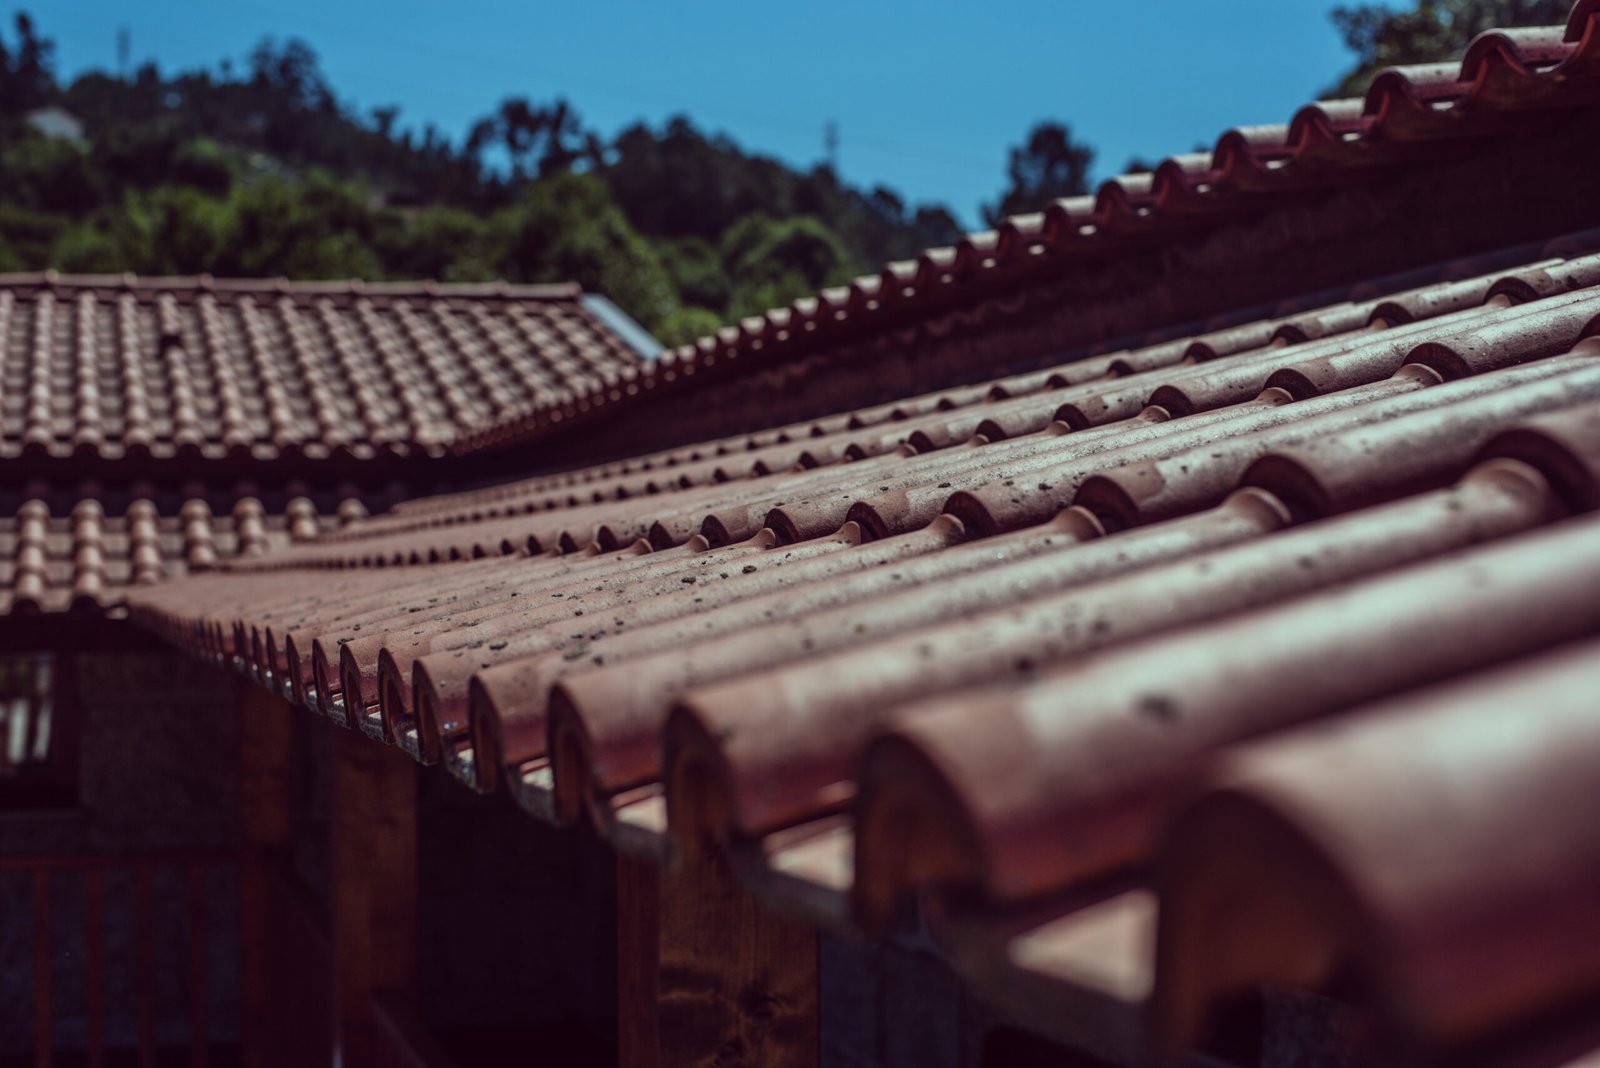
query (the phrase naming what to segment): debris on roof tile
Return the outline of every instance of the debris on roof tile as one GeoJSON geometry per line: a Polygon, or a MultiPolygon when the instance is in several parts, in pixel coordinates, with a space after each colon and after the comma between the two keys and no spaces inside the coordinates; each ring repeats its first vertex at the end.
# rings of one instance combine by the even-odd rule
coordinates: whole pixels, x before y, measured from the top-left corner
{"type": "MultiPolygon", "coordinates": [[[[1208,969],[1213,933],[1163,911],[1173,893],[1203,916],[1210,891],[1206,854],[1184,850],[1183,828],[1251,849],[1192,800],[1207,775],[1223,775],[1240,742],[1296,755],[1361,707],[1502,665],[1511,679],[1552,650],[1600,632],[1592,590],[1600,581],[1600,437],[1600,263],[1595,234],[1581,234],[1403,289],[1377,283],[1322,306],[807,422],[408,504],[266,552],[233,550],[208,576],[140,588],[131,595],[135,619],[200,654],[243,670],[292,699],[556,822],[589,821],[622,849],[655,857],[720,848],[758,893],[821,922],[881,929],[910,896],[936,901],[947,944],[981,991],[1048,990],[1098,1006],[1123,1042],[1202,1041],[1208,1007],[1240,980],[1208,969]],[[1129,1028],[1151,998],[1164,1031],[1129,1028]],[[1155,863],[1199,875],[1151,882],[1155,863]],[[1083,947],[1115,944],[1117,955],[1090,959],[1083,947]]],[[[1454,1018],[1418,1014],[1384,1009],[1415,1043],[1457,1043],[1454,1018]]],[[[1269,956],[1243,959],[1239,975],[1314,984],[1269,956]]],[[[1282,781],[1341,803],[1337,775],[1300,783],[1282,781]]],[[[1043,1029],[1088,1042],[1082,1027],[1039,1021],[1043,1029]]],[[[254,532],[263,520],[242,505],[234,522],[254,532]]],[[[1551,991],[1578,981],[1552,965],[1551,991]]],[[[1530,995],[1505,1020],[1543,1005],[1530,995]]]]}
{"type": "Polygon", "coordinates": [[[1154,1004],[1159,1023],[1173,1044],[1193,1044],[1207,1025],[1209,1009],[1243,984],[1313,984],[1333,969],[1346,969],[1410,1032],[1456,1048],[1570,1008],[1591,1013],[1600,968],[1600,912],[1593,890],[1600,867],[1600,848],[1587,820],[1572,817],[1592,801],[1600,774],[1600,719],[1593,714],[1600,675],[1600,643],[1590,636],[1500,664],[1488,659],[1447,681],[1364,706],[1332,721],[1262,739],[1224,758],[1171,824],[1158,869],[1163,891],[1154,1004]],[[1257,924],[1230,918],[1277,916],[1269,938],[1257,924]]]}
{"type": "MultiPolygon", "coordinates": [[[[1597,851],[1580,813],[1594,801],[1600,569],[1600,232],[1591,230],[1314,290],[1270,305],[1226,308],[1181,330],[1156,317],[1118,343],[1065,344],[1047,367],[975,364],[961,384],[896,382],[899,396],[825,388],[832,411],[789,422],[759,407],[790,386],[781,374],[750,380],[740,430],[684,445],[582,435],[585,416],[739,361],[775,366],[865,323],[907,324],[964,313],[953,293],[1020,293],[1039,264],[1151,246],[1198,223],[1221,226],[1280,198],[1347,190],[1417,161],[1600,102],[1600,0],[1581,0],[1566,27],[1480,36],[1460,63],[1385,72],[1363,101],[1328,101],[1080,197],[720,333],[653,364],[582,376],[508,377],[509,331],[540,344],[529,319],[437,318],[438,293],[298,291],[294,326],[261,311],[227,326],[252,289],[155,302],[145,332],[278,332],[288,354],[279,401],[263,402],[271,374],[228,392],[215,364],[152,343],[161,371],[119,393],[153,443],[208,448],[262,427],[308,427],[306,441],[358,450],[386,427],[451,426],[450,448],[470,451],[554,432],[595,447],[594,462],[403,503],[385,512],[253,496],[62,513],[31,499],[0,534],[0,565],[13,609],[126,597],[132,619],[177,645],[553,823],[587,822],[623,851],[660,860],[715,849],[765,901],[823,924],[882,931],[914,900],[973,989],[1037,1031],[1134,1064],[1208,1044],[1240,995],[1281,986],[1313,988],[1355,1006],[1384,1056],[1401,1063],[1506,1064],[1527,1045],[1596,1048],[1568,1028],[1600,991],[1597,851]],[[373,379],[358,375],[365,338],[388,333],[411,347],[373,379]]],[[[21,449],[57,445],[55,399],[35,388],[24,409],[21,449]]],[[[57,336],[36,310],[6,336],[57,336]]],[[[74,419],[117,406],[80,389],[74,419]]],[[[103,349],[80,331],[74,358],[99,362],[103,349]]]]}

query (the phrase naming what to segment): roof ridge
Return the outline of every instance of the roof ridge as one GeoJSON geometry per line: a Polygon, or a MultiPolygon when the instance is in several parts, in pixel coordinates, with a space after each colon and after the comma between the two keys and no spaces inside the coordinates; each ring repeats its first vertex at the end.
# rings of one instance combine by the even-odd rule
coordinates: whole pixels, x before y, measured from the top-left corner
{"type": "Polygon", "coordinates": [[[123,289],[139,293],[156,294],[188,291],[222,294],[279,294],[295,296],[449,297],[459,298],[575,301],[583,296],[582,286],[576,283],[513,284],[500,280],[489,282],[375,281],[359,279],[321,280],[279,278],[220,278],[207,274],[175,276],[147,276],[126,272],[118,274],[72,274],[49,270],[38,272],[0,273],[0,289],[58,288],[99,290],[123,289]]]}
{"type": "Polygon", "coordinates": [[[971,232],[951,246],[926,249],[916,260],[891,261],[876,273],[734,322],[630,371],[622,386],[546,402],[511,426],[499,426],[464,437],[454,446],[461,451],[512,443],[594,411],[619,397],[638,396],[719,362],[784,351],[895,307],[930,306],[952,288],[1018,270],[1035,270],[1045,259],[1101,250],[1121,236],[1148,236],[1237,208],[1240,199],[1327,184],[1340,171],[1370,170],[1375,157],[1394,145],[1453,136],[1484,136],[1498,129],[1472,129],[1473,116],[1523,110],[1567,93],[1572,85],[1597,85],[1591,69],[1600,58],[1600,0],[1576,0],[1564,26],[1488,30],[1476,37],[1455,62],[1386,68],[1362,98],[1314,101],[1299,108],[1287,123],[1234,126],[1220,134],[1211,151],[1167,156],[1152,172],[1120,175],[1104,180],[1093,193],[1055,200],[1042,211],[1007,217],[996,229],[971,232]]]}

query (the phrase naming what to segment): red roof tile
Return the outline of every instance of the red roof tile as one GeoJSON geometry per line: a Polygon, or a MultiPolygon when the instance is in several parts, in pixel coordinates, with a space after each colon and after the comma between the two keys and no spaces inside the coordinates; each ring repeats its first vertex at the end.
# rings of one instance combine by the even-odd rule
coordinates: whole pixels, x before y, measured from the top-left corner
{"type": "Polygon", "coordinates": [[[1435,158],[1441,145],[1496,137],[1576,108],[1591,107],[1600,81],[1600,10],[1585,0],[1574,5],[1566,26],[1495,31],[1478,36],[1459,63],[1390,68],[1375,78],[1364,100],[1321,101],[1301,108],[1287,124],[1239,127],[1222,134],[1211,151],[1167,158],[1150,174],[1126,175],[1104,182],[1095,195],[1058,200],[1042,213],[1007,218],[996,231],[970,234],[953,248],[930,249],[915,261],[888,264],[881,272],[745,320],[573,397],[549,400],[518,419],[465,437],[458,448],[483,448],[569,432],[572,424],[672,388],[684,388],[694,376],[738,362],[746,375],[862,333],[912,322],[932,323],[959,303],[1007,288],[1020,289],[1068,263],[1113,257],[1259,212],[1285,196],[1368,185],[1392,170],[1435,158]]]}
{"type": "MultiPolygon", "coordinates": [[[[950,890],[949,938],[982,987],[1011,989],[1036,961],[1056,988],[1095,991],[1113,1016],[1155,984],[1175,1038],[1196,1038],[1213,977],[1172,988],[1161,959],[1128,957],[1119,978],[1084,979],[1074,948],[1152,922],[1136,896],[1094,911],[1072,896],[1109,883],[1135,888],[1197,780],[1231,744],[1267,735],[1299,746],[1300,724],[1423,685],[1532,655],[1600,630],[1590,589],[1600,535],[1584,512],[1599,504],[1600,261],[1584,239],[1522,254],[1527,265],[1375,296],[795,426],[410,505],[283,551],[233,560],[223,574],[139,591],[135,616],[193,649],[244,668],[300,701],[557,821],[590,819],[622,847],[658,855],[720,841],[758,890],[830,921],[882,925],[909,892],[950,890]],[[1034,949],[997,980],[995,945],[1026,937],[1034,949]],[[1043,918],[1041,931],[984,920],[1016,912],[1043,918]]],[[[1418,1034],[1452,1039],[1423,1019],[1418,1034]]]]}
{"type": "MultiPolygon", "coordinates": [[[[1460,1064],[1562,1036],[1571,1007],[1600,990],[1595,842],[1580,818],[1600,754],[1588,722],[1600,614],[1600,253],[1590,232],[1222,314],[1200,325],[1064,350],[1054,364],[868,405],[841,400],[831,414],[723,437],[407,504],[283,549],[271,518],[246,508],[222,554],[197,508],[174,537],[215,572],[130,593],[134,618],[177,643],[552,821],[589,820],[622,849],[659,858],[715,847],[761,895],[822,922],[880,928],[915,894],[973,988],[1039,1029],[1125,1060],[1201,1044],[1238,992],[1272,984],[1320,986],[1361,1003],[1391,1054],[1460,1064]]],[[[463,448],[520,440],[735,359],[771,365],[867,321],[930,322],[968,292],[1002,300],[1043,262],[1157,243],[1200,220],[1231,218],[1290,191],[1345,189],[1438,151],[1596,101],[1597,2],[1582,0],[1565,29],[1485,34],[1459,64],[1386,72],[1364,100],[1313,105],[1286,126],[1232,130],[1208,156],[1179,157],[1139,176],[722,333],[674,359],[461,441],[463,448]]],[[[16,535],[13,587],[93,594],[111,572],[95,508],[72,518],[86,548],[71,574],[52,575],[37,507],[16,535]]],[[[786,389],[780,374],[751,384],[746,400],[786,389]]]]}
{"type": "Polygon", "coordinates": [[[576,287],[463,286],[61,276],[53,274],[0,276],[0,358],[9,386],[27,399],[0,418],[0,456],[38,463],[75,457],[141,463],[181,458],[321,459],[331,455],[435,455],[462,436],[604,383],[638,362],[638,354],[585,306],[576,287]]]}
{"type": "MultiPolygon", "coordinates": [[[[1592,1013],[1592,994],[1600,975],[1600,905],[1593,891],[1600,874],[1600,845],[1584,812],[1600,779],[1600,723],[1593,698],[1600,680],[1600,643],[1590,638],[1363,708],[1334,721],[1253,744],[1220,762],[1204,790],[1172,825],[1160,864],[1163,893],[1156,1006],[1162,1025],[1174,1041],[1194,1041],[1207,1023],[1207,1009],[1244,983],[1316,983],[1327,968],[1360,969],[1389,1011],[1412,1031],[1460,1044],[1565,1006],[1592,1013]],[[1259,923],[1229,919],[1279,916],[1268,939],[1259,923]]],[[[1518,626],[1497,628],[1513,634],[1533,614],[1512,605],[1518,626]]],[[[1533,563],[1539,540],[1529,540],[1521,567],[1533,563]]]]}
{"type": "Polygon", "coordinates": [[[213,511],[213,502],[203,497],[190,497],[173,514],[161,515],[155,502],[147,498],[132,499],[123,514],[109,514],[96,497],[84,496],[65,514],[52,514],[50,503],[38,497],[23,502],[12,518],[0,518],[0,614],[66,611],[119,614],[128,588],[149,585],[169,578],[213,570],[236,558],[257,556],[316,536],[337,526],[334,516],[320,516],[309,497],[291,499],[281,513],[268,514],[258,499],[244,496],[220,516],[213,511]]]}

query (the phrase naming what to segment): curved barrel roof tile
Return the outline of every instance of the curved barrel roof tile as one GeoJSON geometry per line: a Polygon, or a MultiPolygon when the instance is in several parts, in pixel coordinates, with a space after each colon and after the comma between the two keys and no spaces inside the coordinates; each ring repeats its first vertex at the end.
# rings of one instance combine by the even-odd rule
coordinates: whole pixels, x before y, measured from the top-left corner
{"type": "Polygon", "coordinates": [[[1178,155],[1162,161],[1152,173],[1113,177],[1093,194],[1054,201],[1044,212],[1006,218],[996,230],[967,235],[956,247],[926,250],[918,260],[891,263],[878,273],[754,317],[619,373],[614,382],[537,404],[519,417],[466,436],[452,447],[464,451],[511,444],[569,429],[572,422],[681,383],[700,371],[737,361],[761,365],[792,358],[855,333],[899,326],[907,317],[930,326],[965,300],[1023,284],[1085,257],[1101,258],[1177,238],[1199,225],[1222,225],[1297,192],[1359,187],[1395,169],[1433,158],[1439,144],[1493,137],[1574,108],[1593,108],[1600,93],[1600,7],[1583,0],[1574,5],[1565,26],[1490,31],[1475,39],[1459,62],[1391,68],[1379,74],[1362,100],[1326,100],[1303,107],[1285,124],[1236,127],[1221,134],[1210,152],[1178,155]]]}
{"type": "MultiPolygon", "coordinates": [[[[1059,365],[776,428],[435,498],[293,540],[245,502],[210,574],[132,591],[133,617],[189,650],[244,671],[289,698],[557,823],[589,822],[622,849],[658,858],[720,848],[759,894],[823,923],[881,930],[915,896],[977,990],[1050,1034],[1099,1047],[1115,1032],[1131,1054],[1206,1043],[1220,1007],[1250,982],[1285,982],[1347,992],[1345,959],[1377,985],[1357,998],[1407,1050],[1460,1050],[1520,1034],[1600,977],[1579,944],[1600,931],[1577,882],[1594,864],[1588,835],[1550,836],[1529,856],[1554,918],[1517,914],[1528,893],[1474,868],[1476,830],[1449,837],[1449,869],[1381,867],[1428,835],[1429,819],[1477,818],[1450,793],[1454,722],[1489,715],[1490,699],[1462,710],[1425,689],[1483,673],[1488,694],[1553,693],[1512,751],[1484,743],[1472,759],[1512,792],[1522,821],[1565,818],[1540,776],[1583,784],[1595,751],[1571,707],[1597,683],[1593,657],[1562,653],[1600,635],[1600,255],[1589,233],[1361,285],[1261,319],[1105,353],[1068,353],[1059,365]],[[1336,772],[1299,775],[1317,760],[1358,761],[1383,753],[1360,778],[1403,802],[1414,770],[1428,808],[1392,824],[1336,772]],[[1543,948],[1538,984],[1496,982],[1524,930],[1543,948]],[[1345,954],[1310,969],[1278,941],[1280,912],[1304,944],[1345,954]],[[1246,915],[1215,925],[1232,894],[1259,904],[1261,932],[1246,915]],[[1315,859],[1276,882],[1281,854],[1315,859]],[[1101,1005],[1101,1016],[1062,1015],[1066,1003],[1101,1005]],[[1459,921],[1430,926],[1441,901],[1459,921]],[[1307,895],[1334,910],[1302,916],[1307,895]],[[1484,968],[1482,986],[1448,971],[1484,968]]],[[[39,582],[37,508],[14,554],[18,588],[39,582]]],[[[93,589],[93,554],[63,585],[93,589]]],[[[1481,835],[1515,835],[1511,816],[1497,813],[1481,835]]],[[[199,504],[187,521],[214,529],[199,504]]]]}
{"type": "MultiPolygon", "coordinates": [[[[337,507],[194,499],[169,516],[148,503],[59,515],[32,498],[0,536],[0,565],[13,608],[126,600],[136,622],[313,710],[555,823],[586,822],[624,851],[659,859],[717,849],[758,896],[824,924],[882,931],[913,899],[974,990],[1039,1031],[1133,1063],[1212,1044],[1243,992],[1307,986],[1348,1003],[1389,1063],[1511,1063],[1509,1053],[1597,1046],[1580,1026],[1600,989],[1595,839],[1582,819],[1600,764],[1591,711],[1600,668],[1600,233],[1587,231],[1219,313],[1202,322],[1065,348],[1049,367],[970,366],[970,384],[838,398],[830,413],[769,427],[755,392],[741,432],[420,500],[372,515],[353,498],[337,507]]],[[[532,371],[506,375],[520,347],[570,332],[521,306],[505,319],[450,315],[435,291],[217,289],[211,318],[189,327],[120,288],[112,322],[142,322],[149,357],[71,395],[72,412],[114,411],[113,384],[153,447],[215,448],[245,423],[284,437],[310,422],[324,448],[377,449],[380,425],[464,451],[545,434],[672,384],[690,398],[712,366],[782,361],[869,327],[989,330],[1063,262],[1161,243],[1198,225],[1221,226],[1283,196],[1352,188],[1446,151],[1470,155],[1506,131],[1600,103],[1600,0],[1581,0],[1565,27],[1484,34],[1458,63],[1385,72],[1362,101],[1321,102],[1279,126],[1240,127],[1195,153],[738,325],[645,367],[599,367],[583,344],[532,371]],[[348,374],[368,344],[407,346],[368,390],[317,391],[303,380],[315,359],[348,374]],[[252,354],[244,372],[201,358],[230,329],[252,354]],[[487,412],[494,425],[459,433],[468,412],[487,412]],[[235,326],[222,309],[249,300],[235,326]]],[[[59,447],[50,369],[24,355],[21,448],[59,447]]],[[[73,301],[0,292],[6,337],[67,336],[73,301]]]]}

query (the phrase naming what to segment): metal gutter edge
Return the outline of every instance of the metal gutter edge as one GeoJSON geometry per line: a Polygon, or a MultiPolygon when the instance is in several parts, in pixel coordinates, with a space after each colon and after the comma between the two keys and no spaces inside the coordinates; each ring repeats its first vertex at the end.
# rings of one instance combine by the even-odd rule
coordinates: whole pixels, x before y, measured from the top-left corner
{"type": "Polygon", "coordinates": [[[584,307],[616,334],[644,360],[653,362],[666,348],[615,304],[603,295],[586,293],[579,298],[584,307]]]}

